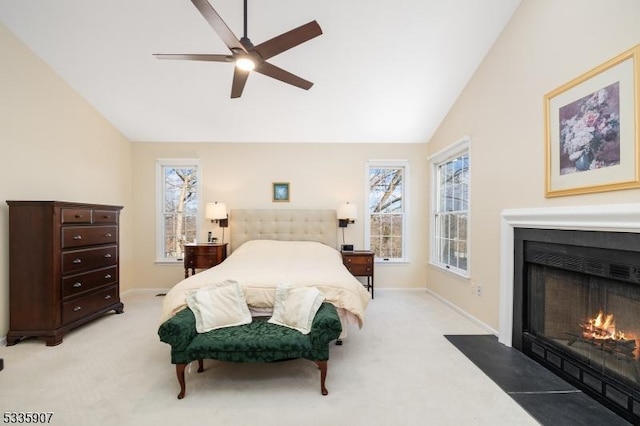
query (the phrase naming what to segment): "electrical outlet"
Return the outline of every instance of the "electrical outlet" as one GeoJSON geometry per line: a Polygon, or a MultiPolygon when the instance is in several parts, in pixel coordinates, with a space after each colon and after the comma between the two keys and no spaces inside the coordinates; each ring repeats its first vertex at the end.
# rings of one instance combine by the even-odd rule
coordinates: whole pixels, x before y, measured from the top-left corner
{"type": "Polygon", "coordinates": [[[480,297],[482,296],[482,287],[481,285],[476,283],[477,282],[471,282],[470,291],[471,289],[471,294],[480,297]]]}

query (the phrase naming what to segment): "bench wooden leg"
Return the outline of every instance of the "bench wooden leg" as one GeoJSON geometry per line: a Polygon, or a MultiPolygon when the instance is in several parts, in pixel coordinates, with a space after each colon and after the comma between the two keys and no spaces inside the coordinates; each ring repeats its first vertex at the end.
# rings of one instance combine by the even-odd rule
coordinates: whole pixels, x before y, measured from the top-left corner
{"type": "Polygon", "coordinates": [[[325,386],[325,382],[327,373],[327,362],[326,360],[324,361],[314,361],[320,369],[321,375],[321,389],[322,395],[326,395],[328,394],[328,390],[325,386]]]}
{"type": "MultiPolygon", "coordinates": [[[[185,371],[187,364],[176,364],[176,373],[180,387],[180,392],[178,395],[178,399],[184,399],[186,387],[185,382],[185,371]]],[[[203,359],[198,359],[198,373],[204,372],[203,359]]]]}
{"type": "Polygon", "coordinates": [[[177,397],[179,399],[183,399],[185,395],[185,369],[187,364],[176,364],[176,373],[177,377],[180,387],[180,392],[177,397]]]}

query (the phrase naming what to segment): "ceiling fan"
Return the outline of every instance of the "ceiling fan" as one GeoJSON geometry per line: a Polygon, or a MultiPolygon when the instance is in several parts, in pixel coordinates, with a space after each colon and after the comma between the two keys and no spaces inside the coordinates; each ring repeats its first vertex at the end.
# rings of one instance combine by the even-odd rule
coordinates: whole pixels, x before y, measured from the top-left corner
{"type": "Polygon", "coordinates": [[[247,0],[244,0],[244,36],[238,39],[229,28],[207,0],[191,0],[195,6],[230,50],[232,54],[153,54],[157,59],[172,59],[219,62],[234,62],[235,64],[231,94],[231,98],[237,98],[241,96],[250,72],[254,71],[308,91],[314,84],[268,62],[267,60],[283,52],[322,34],[321,28],[315,20],[254,46],[247,36],[247,0]]]}

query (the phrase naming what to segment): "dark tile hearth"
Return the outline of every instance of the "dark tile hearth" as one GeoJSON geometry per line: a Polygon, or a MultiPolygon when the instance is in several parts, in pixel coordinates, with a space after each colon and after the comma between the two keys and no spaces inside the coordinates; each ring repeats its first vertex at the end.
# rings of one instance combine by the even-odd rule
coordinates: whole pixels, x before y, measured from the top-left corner
{"type": "Polygon", "coordinates": [[[581,425],[605,425],[609,426],[626,425],[630,423],[522,353],[499,343],[494,335],[446,335],[445,337],[501,388],[508,394],[542,425],[564,426],[581,425]]]}

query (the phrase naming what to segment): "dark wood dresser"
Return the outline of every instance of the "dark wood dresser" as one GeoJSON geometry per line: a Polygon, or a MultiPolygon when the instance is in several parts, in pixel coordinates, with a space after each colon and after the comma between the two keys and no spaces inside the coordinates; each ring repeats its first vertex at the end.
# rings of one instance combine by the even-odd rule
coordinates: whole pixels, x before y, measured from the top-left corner
{"type": "Polygon", "coordinates": [[[54,201],[7,201],[9,208],[9,250],[10,284],[9,293],[10,327],[7,337],[7,345],[13,345],[23,338],[33,336],[43,338],[48,346],[60,344],[65,333],[112,310],[119,314],[123,312],[119,289],[119,216],[122,206],[115,206],[54,201]]]}

